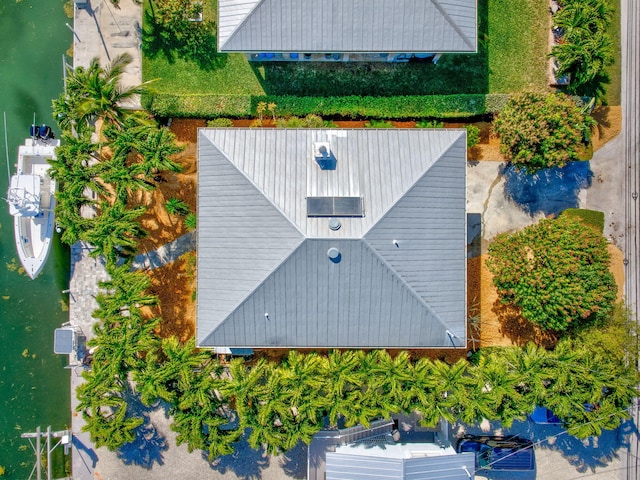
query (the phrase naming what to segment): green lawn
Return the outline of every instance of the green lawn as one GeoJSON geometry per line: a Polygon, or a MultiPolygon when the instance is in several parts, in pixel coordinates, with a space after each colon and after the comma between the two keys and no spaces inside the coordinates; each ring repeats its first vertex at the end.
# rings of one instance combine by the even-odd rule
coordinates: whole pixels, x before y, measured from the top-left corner
{"type": "MultiPolygon", "coordinates": [[[[165,45],[158,46],[147,41],[144,45],[143,74],[145,80],[159,78],[154,87],[159,93],[188,94],[287,95],[306,96],[364,95],[375,96],[420,95],[468,93],[508,93],[530,88],[546,88],[546,62],[548,14],[547,0],[478,0],[479,32],[479,50],[477,54],[445,54],[436,65],[429,63],[388,64],[384,63],[322,63],[318,64],[276,63],[250,64],[243,54],[216,54],[215,49],[215,36],[211,36],[205,62],[199,61],[197,55],[176,55],[165,45]]],[[[204,0],[204,18],[216,21],[217,0],[204,0]]],[[[144,18],[145,31],[149,31],[149,18],[144,18]]],[[[149,1],[145,0],[145,9],[150,10],[149,1]]],[[[155,38],[147,33],[146,40],[155,38]]]]}
{"type": "Polygon", "coordinates": [[[530,89],[548,88],[547,59],[549,27],[549,0],[488,0],[488,29],[482,33],[478,41],[486,43],[488,53],[488,93],[510,93],[530,89]]]}
{"type": "Polygon", "coordinates": [[[620,105],[621,99],[621,42],[620,31],[621,27],[620,8],[620,0],[609,0],[609,3],[613,6],[615,11],[614,15],[614,19],[610,27],[609,32],[617,50],[615,63],[607,69],[610,79],[610,83],[604,86],[606,91],[604,98],[604,102],[608,105],[620,105]]]}
{"type": "MultiPolygon", "coordinates": [[[[211,62],[206,65],[201,65],[179,53],[173,53],[172,58],[168,58],[167,51],[160,48],[153,48],[155,55],[149,55],[149,41],[143,45],[143,59],[142,64],[144,80],[160,79],[153,84],[153,88],[160,93],[172,93],[179,94],[202,93],[238,94],[261,95],[265,93],[260,84],[253,69],[243,54],[219,54],[215,53],[216,45],[216,37],[212,36],[204,56],[211,62]]],[[[203,0],[203,18],[215,21],[217,16],[217,0],[203,0]]],[[[149,32],[150,24],[146,15],[143,21],[145,32],[149,32]]],[[[149,0],[144,1],[145,12],[149,12],[152,7],[149,0]]],[[[142,40],[150,38],[146,33],[142,40]]]]}

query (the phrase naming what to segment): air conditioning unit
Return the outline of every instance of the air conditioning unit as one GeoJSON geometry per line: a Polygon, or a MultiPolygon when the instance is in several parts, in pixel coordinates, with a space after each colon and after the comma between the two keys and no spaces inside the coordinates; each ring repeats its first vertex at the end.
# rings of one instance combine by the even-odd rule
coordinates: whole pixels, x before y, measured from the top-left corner
{"type": "Polygon", "coordinates": [[[315,160],[318,164],[322,170],[332,170],[336,168],[336,160],[331,150],[329,142],[314,142],[313,147],[313,155],[315,160]]]}

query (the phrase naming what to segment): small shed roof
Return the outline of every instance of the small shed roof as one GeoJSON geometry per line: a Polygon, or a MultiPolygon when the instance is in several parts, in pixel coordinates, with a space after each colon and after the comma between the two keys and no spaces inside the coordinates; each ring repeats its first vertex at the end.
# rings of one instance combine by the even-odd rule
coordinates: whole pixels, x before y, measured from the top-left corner
{"type": "MultiPolygon", "coordinates": [[[[347,453],[349,446],[339,447],[337,452],[326,452],[326,480],[361,480],[365,478],[369,480],[468,480],[474,478],[475,462],[475,455],[471,453],[458,454],[454,452],[446,455],[410,455],[402,457],[390,455],[392,449],[396,445],[388,445],[383,449],[379,447],[371,447],[366,451],[362,450],[351,453],[347,453]]],[[[420,450],[421,444],[407,445],[398,446],[420,450]]]]}
{"type": "Polygon", "coordinates": [[[287,51],[304,52],[475,52],[477,48],[477,0],[233,0],[219,0],[218,31],[219,50],[223,52],[239,51],[244,52],[287,51]]]}
{"type": "Polygon", "coordinates": [[[198,276],[197,339],[199,346],[316,348],[323,347],[384,348],[451,347],[452,335],[463,345],[466,331],[466,138],[464,130],[341,130],[237,129],[200,129],[198,180],[198,276]],[[365,216],[339,217],[340,229],[330,229],[331,218],[308,216],[307,197],[361,197],[365,216]],[[326,145],[336,164],[335,169],[322,169],[313,156],[319,144],[326,145]],[[330,258],[330,249],[337,249],[337,258],[330,258]]]}

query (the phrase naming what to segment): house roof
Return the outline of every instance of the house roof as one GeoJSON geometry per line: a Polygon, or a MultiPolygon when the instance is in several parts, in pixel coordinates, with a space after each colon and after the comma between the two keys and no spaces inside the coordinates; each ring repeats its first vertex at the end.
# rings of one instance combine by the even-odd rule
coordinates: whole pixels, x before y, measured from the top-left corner
{"type": "Polygon", "coordinates": [[[292,52],[475,52],[477,48],[477,0],[219,0],[218,25],[219,51],[264,52],[275,51],[292,52]]]}
{"type": "Polygon", "coordinates": [[[451,347],[450,333],[464,345],[466,321],[466,215],[465,211],[466,165],[466,138],[464,130],[381,130],[235,129],[203,129],[199,131],[198,202],[198,274],[197,339],[199,346],[320,348],[325,347],[384,348],[451,347]],[[330,218],[307,216],[307,197],[361,197],[364,207],[364,217],[341,217],[339,230],[329,229],[330,218]],[[327,145],[337,164],[334,170],[322,170],[312,155],[320,141],[327,145]],[[332,247],[341,253],[333,262],[327,255],[332,247]]]}
{"type": "Polygon", "coordinates": [[[463,454],[457,454],[449,449],[441,454],[427,454],[427,450],[439,449],[439,446],[431,444],[403,444],[399,445],[387,445],[383,448],[377,447],[360,448],[349,446],[341,446],[336,448],[336,452],[326,452],[326,480],[360,480],[364,478],[371,480],[420,480],[424,479],[437,480],[468,480],[473,477],[475,469],[475,455],[470,452],[463,454]]]}

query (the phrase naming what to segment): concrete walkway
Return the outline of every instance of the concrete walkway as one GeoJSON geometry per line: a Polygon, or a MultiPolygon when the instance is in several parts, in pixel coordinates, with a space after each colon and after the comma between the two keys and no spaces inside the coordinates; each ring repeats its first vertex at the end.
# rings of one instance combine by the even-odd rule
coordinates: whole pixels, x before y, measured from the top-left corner
{"type": "MultiPolygon", "coordinates": [[[[137,4],[132,0],[120,0],[118,8],[108,0],[88,0],[84,5],[75,5],[74,16],[74,56],[73,67],[87,67],[93,58],[98,58],[101,66],[106,66],[117,56],[126,52],[132,56],[133,60],[121,77],[121,83],[123,87],[138,85],[142,83],[142,55],[141,51],[142,31],[142,6],[137,4]]],[[[127,108],[140,109],[139,97],[126,104],[127,108]]]]}
{"type": "Polygon", "coordinates": [[[180,256],[195,249],[196,236],[194,231],[183,235],[177,239],[167,244],[160,247],[154,251],[137,255],[134,259],[132,267],[137,270],[142,269],[152,270],[177,260],[180,256]]]}
{"type": "MultiPolygon", "coordinates": [[[[71,276],[69,290],[69,316],[71,324],[80,328],[87,341],[93,337],[93,327],[94,321],[92,314],[98,307],[95,297],[99,292],[98,283],[109,279],[102,260],[90,257],[91,246],[83,242],[78,242],[71,247],[71,276]]],[[[93,480],[98,456],[94,449],[88,433],[81,431],[86,422],[75,410],[79,402],[76,397],[76,388],[85,381],[81,376],[84,367],[79,366],[71,370],[70,386],[71,390],[71,407],[72,415],[71,430],[73,434],[72,453],[72,466],[73,478],[77,480],[93,480]]],[[[71,354],[69,360],[70,365],[78,364],[80,360],[71,354]]]]}

